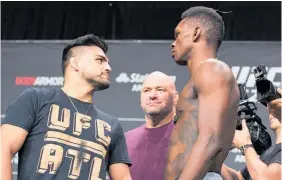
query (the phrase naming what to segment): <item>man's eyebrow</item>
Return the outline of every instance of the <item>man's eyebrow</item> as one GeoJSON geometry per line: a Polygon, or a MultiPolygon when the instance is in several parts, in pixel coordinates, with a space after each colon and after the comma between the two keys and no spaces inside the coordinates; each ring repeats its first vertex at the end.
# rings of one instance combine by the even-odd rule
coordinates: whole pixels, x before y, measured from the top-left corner
{"type": "Polygon", "coordinates": [[[104,59],[108,59],[104,56],[102,55],[95,55],[97,56],[104,59]]]}
{"type": "Polygon", "coordinates": [[[177,30],[174,31],[174,36],[176,36],[180,34],[181,33],[177,30]]]}
{"type": "Polygon", "coordinates": [[[101,55],[95,55],[97,56],[103,59],[103,60],[107,60],[108,62],[109,63],[110,63],[109,59],[105,56],[101,55]]]}

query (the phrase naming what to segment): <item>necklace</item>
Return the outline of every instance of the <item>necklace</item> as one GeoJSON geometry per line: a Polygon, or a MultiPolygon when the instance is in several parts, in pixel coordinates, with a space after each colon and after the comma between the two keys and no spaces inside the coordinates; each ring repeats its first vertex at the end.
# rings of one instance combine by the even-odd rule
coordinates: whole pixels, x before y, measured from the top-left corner
{"type": "MultiPolygon", "coordinates": [[[[72,105],[78,113],[80,113],[77,109],[70,97],[67,95],[67,96],[70,101],[72,105]]],[[[87,114],[89,110],[92,105],[93,104],[90,104],[87,110],[84,115],[86,115],[87,114]]],[[[81,118],[80,120],[81,122],[85,122],[87,121],[83,119],[85,118],[81,118]]]]}

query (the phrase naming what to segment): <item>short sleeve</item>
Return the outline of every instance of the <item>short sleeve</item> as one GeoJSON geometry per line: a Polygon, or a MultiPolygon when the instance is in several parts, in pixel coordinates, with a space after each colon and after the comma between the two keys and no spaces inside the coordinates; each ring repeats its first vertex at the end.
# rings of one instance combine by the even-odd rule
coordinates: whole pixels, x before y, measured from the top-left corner
{"type": "Polygon", "coordinates": [[[281,163],[281,151],[279,151],[279,153],[278,151],[274,157],[273,157],[269,164],[276,163],[282,164],[281,163]]]}
{"type": "Polygon", "coordinates": [[[23,92],[11,103],[7,109],[5,117],[3,121],[2,120],[2,124],[8,124],[20,127],[24,129],[28,132],[30,131],[33,126],[36,117],[36,113],[37,99],[36,92],[33,88],[29,88],[23,92]]]}
{"type": "Polygon", "coordinates": [[[131,162],[129,158],[127,146],[125,137],[122,126],[119,121],[120,120],[116,120],[115,126],[113,129],[113,131],[112,142],[110,146],[109,157],[109,165],[111,165],[117,163],[124,163],[129,165],[130,166],[131,166],[131,162]]]}

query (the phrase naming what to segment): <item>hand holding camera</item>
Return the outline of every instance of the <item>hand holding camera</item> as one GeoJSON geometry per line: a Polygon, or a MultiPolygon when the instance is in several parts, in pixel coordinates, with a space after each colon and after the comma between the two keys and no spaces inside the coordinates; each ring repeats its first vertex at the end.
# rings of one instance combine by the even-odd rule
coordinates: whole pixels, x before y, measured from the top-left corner
{"type": "Polygon", "coordinates": [[[260,118],[256,113],[257,108],[254,102],[252,102],[248,101],[248,97],[245,88],[245,86],[241,84],[238,84],[240,92],[240,102],[237,114],[237,125],[235,135],[233,141],[233,146],[237,148],[241,148],[243,146],[248,144],[252,144],[259,155],[263,153],[263,152],[271,146],[271,138],[269,134],[266,130],[266,128],[262,123],[260,118]],[[245,124],[242,123],[244,122],[245,124]]]}
{"type": "Polygon", "coordinates": [[[252,144],[251,137],[249,130],[246,123],[246,120],[242,120],[241,123],[242,129],[240,130],[236,130],[234,139],[233,140],[233,147],[238,148],[242,147],[243,146],[248,144],[252,144]]]}

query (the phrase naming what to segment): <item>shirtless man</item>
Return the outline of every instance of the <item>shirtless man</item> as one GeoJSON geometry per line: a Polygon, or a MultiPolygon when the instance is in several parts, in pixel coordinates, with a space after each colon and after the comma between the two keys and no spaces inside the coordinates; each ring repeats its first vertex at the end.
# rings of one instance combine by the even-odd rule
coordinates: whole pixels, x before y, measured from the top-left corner
{"type": "Polygon", "coordinates": [[[233,74],[229,66],[222,62],[216,59],[218,50],[224,35],[224,23],[221,17],[215,10],[205,7],[193,7],[182,13],[182,19],[175,29],[175,40],[172,44],[172,56],[178,65],[187,66],[190,73],[190,78],[181,93],[177,106],[177,115],[178,119],[175,127],[172,133],[169,148],[168,161],[165,174],[165,180],[173,180],[177,179],[184,180],[222,179],[220,174],[222,165],[228,154],[232,146],[232,142],[236,127],[236,116],[239,103],[239,92],[237,84],[233,74]]]}

